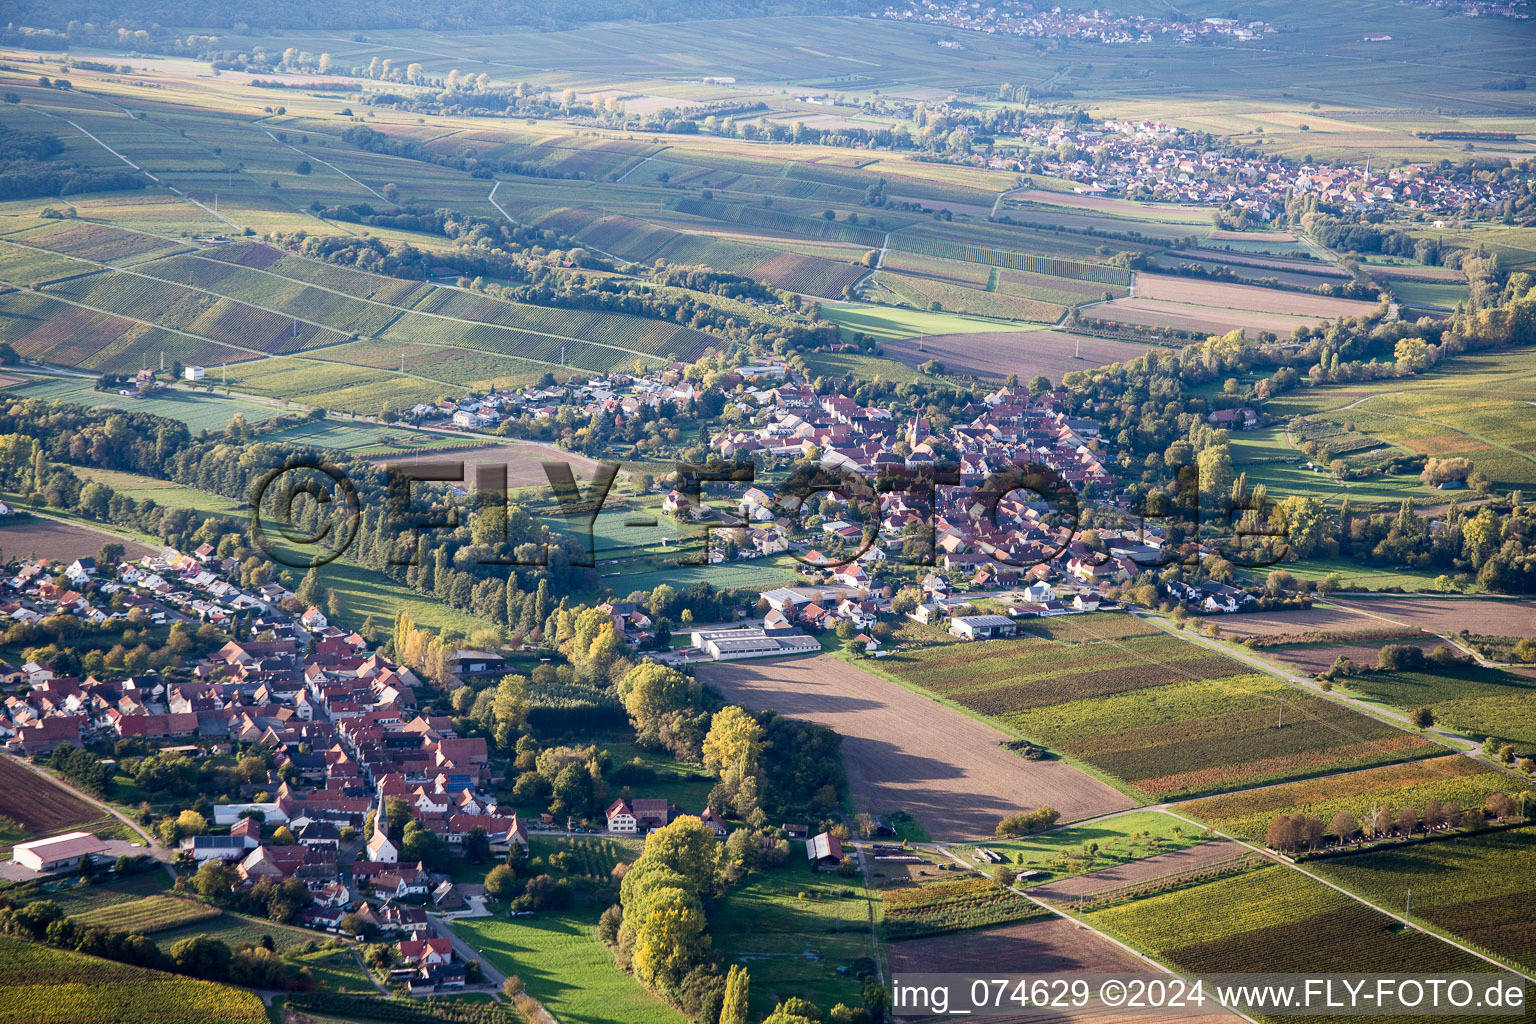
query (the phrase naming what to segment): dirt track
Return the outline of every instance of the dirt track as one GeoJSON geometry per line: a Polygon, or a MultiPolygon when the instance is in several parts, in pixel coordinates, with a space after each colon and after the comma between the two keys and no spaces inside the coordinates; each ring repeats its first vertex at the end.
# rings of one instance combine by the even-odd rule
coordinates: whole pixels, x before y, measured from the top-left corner
{"type": "Polygon", "coordinates": [[[1029,889],[1030,894],[1041,900],[1066,900],[1204,865],[1243,852],[1238,844],[1224,840],[1214,840],[1144,859],[1091,872],[1029,889]]]}
{"type": "MultiPolygon", "coordinates": [[[[1122,978],[1159,975],[1158,970],[1071,920],[1056,918],[887,944],[886,953],[893,976],[918,973],[950,973],[985,978],[1014,974],[1057,973],[1091,973],[1114,974],[1122,978]]],[[[1176,1014],[1130,1014],[1106,1008],[1094,998],[1081,1010],[1064,1008],[1032,1010],[981,1017],[989,1024],[1181,1024],[1193,1020],[1238,1021],[1208,1004],[1198,1012],[1188,1008],[1176,1014]]],[[[962,998],[968,991],[967,985],[958,986],[962,998]]]]}
{"type": "Polygon", "coordinates": [[[828,726],[844,736],[842,751],[856,810],[879,814],[903,810],[917,818],[935,840],[991,838],[996,822],[1009,813],[1050,805],[1067,821],[1132,807],[1130,798],[1061,761],[1028,762],[997,745],[1007,737],[983,723],[828,655],[810,658],[774,659],[710,664],[698,669],[700,680],[747,707],[775,711],[828,726]]]}

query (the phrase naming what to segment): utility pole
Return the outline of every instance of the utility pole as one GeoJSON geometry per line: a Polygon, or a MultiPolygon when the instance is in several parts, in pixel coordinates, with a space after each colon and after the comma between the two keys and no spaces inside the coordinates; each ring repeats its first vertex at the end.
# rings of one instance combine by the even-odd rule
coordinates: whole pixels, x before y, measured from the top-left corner
{"type": "Polygon", "coordinates": [[[1407,891],[1405,902],[1405,908],[1404,917],[1405,919],[1409,917],[1411,905],[1411,898],[1412,892],[1410,886],[1407,891]]]}

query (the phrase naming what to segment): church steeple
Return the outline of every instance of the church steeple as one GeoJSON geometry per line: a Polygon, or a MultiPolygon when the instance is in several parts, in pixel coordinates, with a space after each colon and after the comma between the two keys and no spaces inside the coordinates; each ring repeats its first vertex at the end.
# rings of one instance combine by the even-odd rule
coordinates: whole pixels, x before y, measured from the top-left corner
{"type": "Polygon", "coordinates": [[[385,798],[381,791],[375,815],[373,830],[368,840],[366,849],[370,861],[386,863],[398,863],[398,849],[387,833],[387,816],[385,810],[385,798]]]}

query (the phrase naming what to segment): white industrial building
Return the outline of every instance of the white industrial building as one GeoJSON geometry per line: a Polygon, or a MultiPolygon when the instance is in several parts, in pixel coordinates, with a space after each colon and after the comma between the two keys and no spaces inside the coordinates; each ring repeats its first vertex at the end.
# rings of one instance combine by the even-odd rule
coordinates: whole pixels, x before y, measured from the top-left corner
{"type": "Polygon", "coordinates": [[[728,629],[695,631],[691,634],[693,646],[715,661],[733,660],[821,652],[821,644],[813,637],[798,633],[770,635],[758,626],[728,629]]]}
{"type": "Polygon", "coordinates": [[[261,802],[218,805],[214,806],[214,823],[221,826],[235,824],[246,811],[261,811],[264,823],[270,825],[279,825],[288,823],[288,817],[276,802],[261,802]]]}
{"type": "Polygon", "coordinates": [[[949,633],[968,639],[990,639],[1016,636],[1018,629],[1017,624],[1006,616],[993,614],[956,617],[951,620],[949,633]]]}
{"type": "Polygon", "coordinates": [[[79,831],[16,845],[13,849],[13,860],[18,865],[43,873],[69,869],[78,865],[82,857],[95,855],[105,852],[108,848],[107,844],[89,832],[79,831]]]}

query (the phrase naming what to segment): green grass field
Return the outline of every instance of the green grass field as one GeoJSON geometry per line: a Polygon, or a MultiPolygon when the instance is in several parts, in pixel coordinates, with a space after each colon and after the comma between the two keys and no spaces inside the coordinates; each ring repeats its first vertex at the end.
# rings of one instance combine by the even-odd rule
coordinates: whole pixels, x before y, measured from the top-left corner
{"type": "Polygon", "coordinates": [[[193,509],[204,512],[226,514],[234,511],[237,503],[225,497],[171,482],[129,472],[88,467],[75,467],[76,474],[83,479],[104,484],[111,487],[115,492],[138,501],[151,500],[164,507],[193,509]]]}
{"type": "Polygon", "coordinates": [[[823,316],[847,332],[859,332],[881,340],[904,339],[928,335],[986,333],[999,331],[1040,329],[1003,320],[941,312],[860,304],[823,306],[823,316]]]}
{"type": "Polygon", "coordinates": [[[711,928],[715,946],[729,963],[740,963],[750,972],[753,1015],[767,1014],[777,1002],[796,994],[827,1008],[838,1002],[860,1005],[860,984],[856,978],[837,974],[837,969],[871,953],[871,902],[859,878],[843,878],[835,874],[812,872],[798,844],[794,844],[786,867],[754,874],[729,889],[712,915],[711,928]]]}
{"type": "Polygon", "coordinates": [[[1188,797],[1345,769],[1432,755],[1442,748],[1338,704],[1302,694],[1274,678],[1241,672],[1237,663],[1173,636],[1161,634],[1078,644],[1063,650],[1054,642],[1034,637],[903,651],[880,662],[878,671],[926,691],[1103,773],[1134,795],[1154,799],[1188,797]]]}
{"type": "Polygon", "coordinates": [[[6,393],[27,397],[54,399],[92,407],[138,411],[180,420],[195,432],[202,430],[218,431],[225,429],[236,414],[242,414],[248,423],[254,425],[280,414],[280,410],[266,405],[223,396],[178,389],[166,390],[151,398],[128,398],[114,393],[94,391],[92,379],[71,377],[37,377],[34,383],[14,385],[6,389],[6,393]]]}
{"type": "MultiPolygon", "coordinates": [[[[1040,872],[1023,884],[1033,885],[1133,861],[1193,845],[1201,841],[1199,830],[1172,816],[1156,811],[1133,811],[1089,824],[1073,826],[1034,837],[977,844],[1006,856],[1014,869],[1040,872]],[[1091,844],[1097,844],[1099,851],[1092,857],[1087,850],[1091,844]]],[[[957,853],[975,860],[970,847],[951,847],[957,853]]],[[[976,860],[984,869],[987,862],[976,860]]]]}
{"type": "Polygon", "coordinates": [[[544,913],[531,919],[478,918],[453,922],[452,930],[505,974],[520,976],[530,995],[542,1002],[559,1021],[580,1021],[584,1024],[685,1024],[686,1017],[643,989],[638,981],[617,969],[611,952],[602,945],[596,934],[597,910],[544,913]]]}

